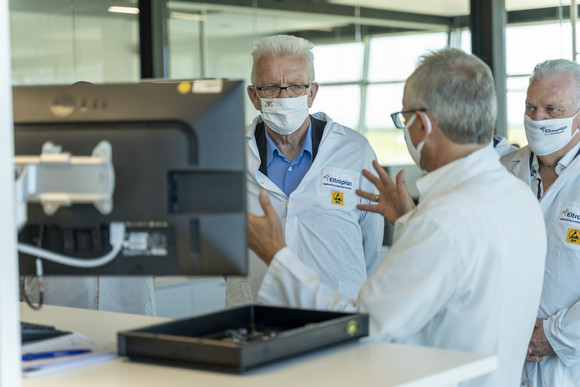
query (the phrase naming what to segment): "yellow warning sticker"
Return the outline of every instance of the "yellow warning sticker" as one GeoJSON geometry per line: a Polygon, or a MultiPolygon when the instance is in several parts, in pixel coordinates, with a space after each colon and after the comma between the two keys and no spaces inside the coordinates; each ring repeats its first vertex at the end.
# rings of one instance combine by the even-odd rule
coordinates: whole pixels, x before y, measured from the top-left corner
{"type": "Polygon", "coordinates": [[[567,234],[566,242],[576,244],[580,244],[580,230],[577,229],[569,228],[567,234]]]}
{"type": "Polygon", "coordinates": [[[186,94],[190,92],[192,87],[190,82],[187,82],[183,81],[185,82],[180,82],[177,86],[177,91],[181,94],[186,94]]]}
{"type": "Polygon", "coordinates": [[[331,203],[333,204],[342,205],[340,206],[344,205],[344,196],[343,192],[337,191],[332,191],[332,198],[331,203]]]}

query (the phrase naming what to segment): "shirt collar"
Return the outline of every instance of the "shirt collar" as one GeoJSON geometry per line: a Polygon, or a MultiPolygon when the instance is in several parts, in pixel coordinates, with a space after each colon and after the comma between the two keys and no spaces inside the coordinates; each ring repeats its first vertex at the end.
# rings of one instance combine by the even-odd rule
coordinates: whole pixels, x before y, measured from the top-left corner
{"type": "MultiPolygon", "coordinates": [[[[286,157],[279,149],[269,135],[267,130],[265,128],[266,146],[267,164],[270,165],[275,155],[279,155],[282,158],[289,163],[290,161],[286,157]]],[[[310,122],[303,145],[300,151],[297,155],[296,160],[299,160],[304,152],[308,152],[311,156],[313,153],[313,146],[311,132],[312,122],[310,122]]]]}
{"type": "Polygon", "coordinates": [[[428,173],[416,181],[416,185],[421,197],[420,201],[430,196],[435,195],[444,190],[450,190],[472,177],[495,168],[503,168],[499,162],[499,156],[491,143],[473,152],[466,156],[451,162],[435,170],[428,173]],[[489,161],[496,160],[495,164],[489,161]]]}
{"type": "Polygon", "coordinates": [[[569,151],[565,156],[561,158],[557,165],[555,170],[558,175],[560,175],[570,164],[575,158],[577,156],[580,149],[580,141],[576,146],[569,151]]]}

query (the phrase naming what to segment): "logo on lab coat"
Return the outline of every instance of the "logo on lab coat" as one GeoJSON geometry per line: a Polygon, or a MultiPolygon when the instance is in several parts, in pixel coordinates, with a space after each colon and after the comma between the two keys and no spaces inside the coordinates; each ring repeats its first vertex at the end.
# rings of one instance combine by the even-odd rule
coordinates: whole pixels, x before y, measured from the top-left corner
{"type": "Polygon", "coordinates": [[[577,229],[569,228],[567,234],[566,242],[576,244],[580,244],[580,230],[577,229]]]}
{"type": "Polygon", "coordinates": [[[332,191],[332,194],[331,203],[343,206],[344,204],[344,196],[343,192],[336,191],[332,191]]]}
{"type": "Polygon", "coordinates": [[[327,173],[322,176],[322,187],[333,187],[342,189],[348,191],[353,191],[353,178],[350,176],[338,176],[327,173]]]}
{"type": "Polygon", "coordinates": [[[567,208],[561,212],[561,220],[566,220],[577,223],[580,223],[580,214],[579,214],[572,210],[568,208],[567,208]]]}

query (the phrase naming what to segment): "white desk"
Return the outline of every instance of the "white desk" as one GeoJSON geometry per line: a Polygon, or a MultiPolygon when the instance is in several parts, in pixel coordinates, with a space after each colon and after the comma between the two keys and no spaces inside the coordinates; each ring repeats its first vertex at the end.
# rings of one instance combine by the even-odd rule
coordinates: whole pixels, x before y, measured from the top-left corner
{"type": "MultiPolygon", "coordinates": [[[[449,386],[492,371],[496,368],[496,357],[463,352],[385,343],[364,342],[343,345],[294,358],[239,375],[136,362],[120,357],[114,360],[35,379],[22,378],[22,386],[65,387],[168,386],[172,387],[191,386],[249,386],[253,387],[316,386],[393,386],[420,387],[449,386]]],[[[21,320],[52,324],[62,329],[81,332],[98,340],[115,341],[117,331],[131,329],[166,321],[162,318],[48,306],[37,312],[21,304],[21,320]]]]}

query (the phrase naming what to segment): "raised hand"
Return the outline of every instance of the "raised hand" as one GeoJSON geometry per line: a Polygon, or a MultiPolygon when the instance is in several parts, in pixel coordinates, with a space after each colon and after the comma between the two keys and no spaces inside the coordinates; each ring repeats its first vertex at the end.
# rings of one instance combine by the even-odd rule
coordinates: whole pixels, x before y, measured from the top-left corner
{"type": "Polygon", "coordinates": [[[378,177],[366,170],[362,170],[362,174],[380,191],[378,195],[360,190],[356,190],[356,194],[377,204],[357,205],[357,209],[378,213],[380,214],[392,224],[401,216],[415,208],[413,199],[409,192],[404,179],[404,170],[400,171],[396,177],[396,183],[392,181],[388,174],[379,164],[375,159],[372,164],[378,175],[378,177]]]}

